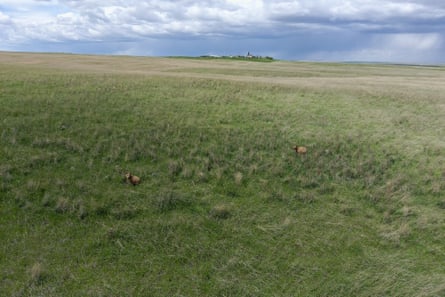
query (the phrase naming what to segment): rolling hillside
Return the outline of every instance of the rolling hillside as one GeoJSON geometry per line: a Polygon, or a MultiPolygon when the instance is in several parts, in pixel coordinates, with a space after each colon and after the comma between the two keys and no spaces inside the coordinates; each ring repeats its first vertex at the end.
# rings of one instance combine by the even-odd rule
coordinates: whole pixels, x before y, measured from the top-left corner
{"type": "Polygon", "coordinates": [[[2,52],[0,59],[0,296],[441,296],[445,293],[445,67],[278,62],[264,63],[241,61],[16,53],[2,52]],[[141,178],[141,185],[133,186],[125,182],[124,175],[129,171],[141,178]],[[294,145],[305,145],[308,151],[305,155],[295,155],[294,145]]]}

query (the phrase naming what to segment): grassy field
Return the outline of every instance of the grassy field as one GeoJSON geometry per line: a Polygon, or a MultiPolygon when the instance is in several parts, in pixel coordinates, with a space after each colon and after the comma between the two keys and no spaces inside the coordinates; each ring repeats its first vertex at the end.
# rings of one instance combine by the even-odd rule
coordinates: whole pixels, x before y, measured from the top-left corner
{"type": "Polygon", "coordinates": [[[12,53],[3,52],[0,58],[0,296],[445,296],[445,123],[445,67],[300,63],[279,61],[268,63],[240,61],[12,53]],[[127,170],[142,178],[142,184],[134,187],[122,180],[127,170]],[[297,144],[307,146],[308,154],[298,157],[291,148],[297,144]]]}

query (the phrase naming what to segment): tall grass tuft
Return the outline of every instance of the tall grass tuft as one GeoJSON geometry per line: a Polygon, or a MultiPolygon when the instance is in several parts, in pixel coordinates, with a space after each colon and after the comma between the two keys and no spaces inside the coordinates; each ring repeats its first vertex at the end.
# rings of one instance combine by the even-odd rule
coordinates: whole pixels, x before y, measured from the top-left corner
{"type": "Polygon", "coordinates": [[[33,264],[29,271],[31,283],[38,285],[42,285],[47,277],[47,271],[44,267],[42,263],[38,262],[37,262],[33,264]]]}
{"type": "Polygon", "coordinates": [[[162,213],[171,211],[177,209],[183,208],[191,205],[191,200],[185,195],[175,190],[168,189],[164,189],[159,192],[155,196],[153,200],[153,204],[156,210],[162,213]]]}
{"type": "Polygon", "coordinates": [[[213,207],[210,212],[210,216],[213,218],[221,220],[225,220],[229,218],[230,217],[232,212],[231,207],[225,204],[218,204],[213,207]]]}

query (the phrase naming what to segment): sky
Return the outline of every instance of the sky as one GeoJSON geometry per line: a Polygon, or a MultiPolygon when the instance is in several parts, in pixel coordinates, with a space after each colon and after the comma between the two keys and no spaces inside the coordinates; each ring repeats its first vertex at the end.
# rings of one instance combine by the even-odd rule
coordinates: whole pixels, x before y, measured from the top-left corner
{"type": "Polygon", "coordinates": [[[393,0],[246,0],[242,1],[228,0],[164,0],[0,0],[0,51],[57,52],[95,54],[154,56],[246,55],[248,51],[254,55],[269,56],[285,60],[382,62],[420,64],[445,64],[445,0],[413,0],[409,1],[393,0]]]}

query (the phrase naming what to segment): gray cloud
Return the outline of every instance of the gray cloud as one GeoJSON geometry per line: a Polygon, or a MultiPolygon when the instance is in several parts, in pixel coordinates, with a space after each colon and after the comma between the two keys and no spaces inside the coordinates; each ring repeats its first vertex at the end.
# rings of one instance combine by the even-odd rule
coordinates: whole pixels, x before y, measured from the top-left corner
{"type": "Polygon", "coordinates": [[[196,55],[208,53],[223,54],[233,54],[250,50],[260,54],[273,54],[279,58],[291,59],[344,60],[368,60],[381,61],[445,63],[443,56],[445,31],[445,3],[433,0],[392,1],[374,0],[349,1],[339,0],[302,0],[298,1],[284,0],[248,0],[244,1],[222,0],[191,1],[187,0],[169,1],[143,0],[111,0],[107,2],[96,0],[3,0],[0,6],[0,49],[27,50],[34,48],[79,52],[163,55],[179,54],[196,55]]]}

